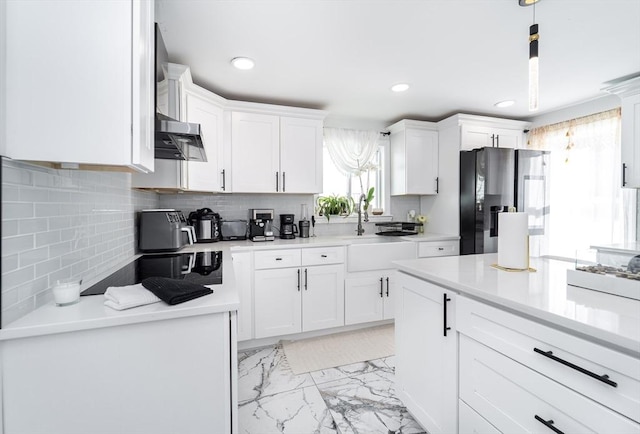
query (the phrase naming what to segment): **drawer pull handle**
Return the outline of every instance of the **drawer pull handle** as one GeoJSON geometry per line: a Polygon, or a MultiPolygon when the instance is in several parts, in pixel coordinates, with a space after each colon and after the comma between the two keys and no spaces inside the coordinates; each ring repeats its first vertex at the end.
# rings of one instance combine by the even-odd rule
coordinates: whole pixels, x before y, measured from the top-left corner
{"type": "Polygon", "coordinates": [[[447,326],[447,302],[452,300],[448,298],[446,293],[444,293],[443,296],[443,332],[445,338],[447,335],[447,331],[452,329],[451,328],[447,326]]]}
{"type": "Polygon", "coordinates": [[[443,251],[445,249],[442,247],[438,247],[439,252],[440,251],[443,251]]]}
{"type": "Polygon", "coordinates": [[[321,254],[322,259],[323,258],[327,258],[327,255],[325,254],[321,254]]]}
{"type": "Polygon", "coordinates": [[[550,359],[569,367],[591,377],[596,379],[609,385],[613,387],[617,387],[617,383],[609,379],[609,375],[599,375],[558,357],[554,355],[552,351],[544,351],[534,347],[534,352],[542,355],[550,359]]]}
{"type": "Polygon", "coordinates": [[[386,296],[389,297],[389,277],[386,277],[386,296]]]}
{"type": "Polygon", "coordinates": [[[546,421],[538,415],[534,415],[535,419],[537,420],[554,432],[558,434],[564,434],[564,432],[560,430],[553,425],[555,421],[551,420],[546,421]]]}
{"type": "Polygon", "coordinates": [[[304,282],[305,291],[308,290],[308,283],[307,270],[306,267],[304,271],[305,277],[305,284],[304,282]]]}
{"type": "Polygon", "coordinates": [[[282,261],[282,258],[280,257],[275,258],[276,261],[282,261]]]}
{"type": "Polygon", "coordinates": [[[380,280],[380,296],[382,299],[383,295],[383,277],[381,277],[380,280]]]}
{"type": "Polygon", "coordinates": [[[297,272],[297,289],[299,293],[300,291],[300,282],[301,284],[300,277],[300,269],[298,269],[297,272]]]}

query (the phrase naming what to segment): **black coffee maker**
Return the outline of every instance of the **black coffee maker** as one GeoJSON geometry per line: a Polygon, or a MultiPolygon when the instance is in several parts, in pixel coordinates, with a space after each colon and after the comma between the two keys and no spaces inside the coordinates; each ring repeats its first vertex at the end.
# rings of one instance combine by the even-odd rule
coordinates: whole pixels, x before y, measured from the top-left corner
{"type": "Polygon", "coordinates": [[[294,239],[298,231],[298,227],[294,222],[295,218],[295,214],[280,214],[280,239],[294,239]]]}

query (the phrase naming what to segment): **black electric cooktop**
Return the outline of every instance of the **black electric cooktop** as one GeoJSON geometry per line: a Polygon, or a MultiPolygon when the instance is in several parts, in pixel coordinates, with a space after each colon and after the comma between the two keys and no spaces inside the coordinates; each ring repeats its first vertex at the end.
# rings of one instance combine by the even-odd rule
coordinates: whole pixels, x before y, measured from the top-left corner
{"type": "Polygon", "coordinates": [[[136,284],[148,277],[165,277],[175,279],[181,279],[203,285],[211,285],[222,284],[222,251],[210,251],[208,252],[173,253],[143,255],[82,292],[81,296],[104,294],[107,288],[113,286],[126,286],[136,284]]]}

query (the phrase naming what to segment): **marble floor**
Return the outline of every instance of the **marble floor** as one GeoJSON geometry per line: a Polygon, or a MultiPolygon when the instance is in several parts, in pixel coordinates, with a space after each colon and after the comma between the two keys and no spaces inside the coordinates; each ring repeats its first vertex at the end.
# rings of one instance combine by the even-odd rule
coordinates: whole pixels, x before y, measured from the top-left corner
{"type": "Polygon", "coordinates": [[[244,434],[261,434],[280,433],[301,434],[310,433],[371,434],[409,434],[426,432],[415,421],[394,394],[394,356],[390,357],[297,375],[290,370],[281,347],[276,346],[239,353],[238,357],[239,363],[238,379],[239,431],[244,434]]]}

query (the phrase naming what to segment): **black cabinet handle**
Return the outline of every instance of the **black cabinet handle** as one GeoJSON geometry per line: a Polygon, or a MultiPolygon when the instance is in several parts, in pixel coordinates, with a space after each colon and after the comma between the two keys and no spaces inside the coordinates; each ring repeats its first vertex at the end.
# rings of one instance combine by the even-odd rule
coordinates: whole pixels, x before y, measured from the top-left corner
{"type": "Polygon", "coordinates": [[[306,291],[308,288],[308,280],[307,271],[306,267],[304,271],[305,277],[305,281],[304,286],[306,291]]]}
{"type": "Polygon", "coordinates": [[[436,187],[435,192],[438,193],[439,193],[439,177],[436,177],[435,182],[436,180],[436,187]]]}
{"type": "Polygon", "coordinates": [[[447,331],[452,329],[452,328],[447,326],[447,302],[452,300],[448,298],[446,293],[444,293],[443,296],[443,330],[445,338],[447,335],[447,331]]]}
{"type": "Polygon", "coordinates": [[[323,254],[321,254],[322,259],[323,258],[327,258],[327,255],[323,254]]]}
{"type": "Polygon", "coordinates": [[[499,135],[496,135],[496,147],[499,147],[499,135]]]}
{"type": "Polygon", "coordinates": [[[275,260],[278,261],[282,261],[282,258],[280,257],[276,257],[275,260]]]}
{"type": "Polygon", "coordinates": [[[534,415],[535,419],[537,420],[554,432],[558,434],[564,434],[564,432],[560,430],[553,425],[555,421],[551,420],[546,421],[538,415],[534,415]]]}
{"type": "Polygon", "coordinates": [[[624,163],[622,163],[622,185],[623,187],[626,186],[627,182],[626,181],[626,173],[627,165],[624,163]]]}
{"type": "Polygon", "coordinates": [[[223,192],[224,191],[226,190],[226,178],[225,169],[223,169],[221,173],[222,175],[222,184],[221,188],[223,192]]]}
{"type": "Polygon", "coordinates": [[[495,136],[493,133],[491,136],[492,143],[492,147],[495,147],[495,136]]]}
{"type": "Polygon", "coordinates": [[[283,186],[282,191],[285,192],[286,190],[286,180],[285,176],[286,174],[284,171],[282,175],[283,180],[282,184],[283,186]]]}
{"type": "Polygon", "coordinates": [[[389,277],[386,277],[386,296],[389,297],[389,277]]]}
{"type": "Polygon", "coordinates": [[[297,272],[297,290],[300,291],[300,269],[298,269],[297,272]]]}
{"type": "Polygon", "coordinates": [[[383,279],[381,276],[380,281],[380,296],[382,299],[383,295],[383,279]]]}
{"type": "Polygon", "coordinates": [[[276,192],[280,191],[279,190],[279,172],[277,172],[275,173],[276,181],[276,192]]]}
{"type": "Polygon", "coordinates": [[[598,380],[613,387],[617,387],[617,383],[609,379],[609,376],[605,374],[603,375],[599,375],[583,368],[565,360],[558,357],[554,355],[552,351],[544,351],[534,347],[533,351],[550,359],[569,367],[582,373],[598,380]]]}

